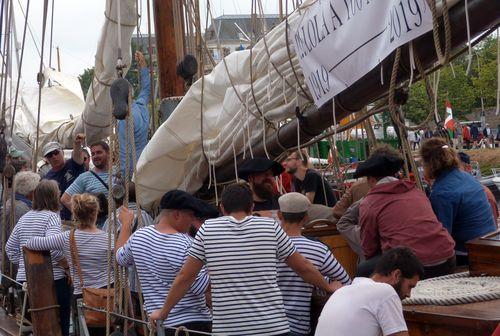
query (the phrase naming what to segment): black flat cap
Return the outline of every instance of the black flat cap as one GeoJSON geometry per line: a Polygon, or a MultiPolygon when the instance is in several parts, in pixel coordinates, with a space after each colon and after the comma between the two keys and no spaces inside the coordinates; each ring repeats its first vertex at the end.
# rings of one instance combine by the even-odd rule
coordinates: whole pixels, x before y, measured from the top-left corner
{"type": "Polygon", "coordinates": [[[173,209],[180,210],[187,209],[192,210],[196,213],[200,213],[200,201],[188,193],[184,191],[180,190],[171,190],[164,194],[160,202],[160,209],[173,209]]]}
{"type": "Polygon", "coordinates": [[[357,168],[354,174],[354,178],[365,177],[363,176],[379,177],[394,176],[403,166],[404,160],[399,157],[395,156],[377,155],[369,157],[366,161],[360,163],[357,168]]]}
{"type": "Polygon", "coordinates": [[[197,198],[199,211],[195,214],[198,218],[206,219],[219,217],[219,212],[217,208],[206,202],[200,199],[198,199],[197,198]]]}
{"type": "Polygon", "coordinates": [[[459,152],[458,155],[459,158],[461,162],[465,163],[466,164],[470,164],[470,156],[467,154],[463,152],[459,152]]]}
{"type": "Polygon", "coordinates": [[[251,174],[264,172],[268,170],[271,170],[274,176],[280,175],[284,170],[281,164],[275,161],[265,158],[252,158],[254,159],[249,159],[243,162],[241,166],[238,169],[238,176],[243,179],[248,180],[248,176],[251,174]]]}

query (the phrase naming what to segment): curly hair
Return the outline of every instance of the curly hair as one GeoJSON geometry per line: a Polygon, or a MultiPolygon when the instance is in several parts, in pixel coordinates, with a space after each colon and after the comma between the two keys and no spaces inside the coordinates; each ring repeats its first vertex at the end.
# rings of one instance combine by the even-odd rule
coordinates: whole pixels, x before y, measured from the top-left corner
{"type": "Polygon", "coordinates": [[[35,190],[39,183],[41,179],[40,175],[36,173],[29,171],[21,171],[15,175],[14,184],[16,193],[21,195],[26,196],[35,190]]]}
{"type": "Polygon", "coordinates": [[[424,171],[427,178],[431,179],[435,179],[444,171],[459,167],[459,159],[455,150],[449,146],[447,141],[443,138],[430,138],[422,144],[420,151],[420,155],[423,161],[424,171]]]}
{"type": "Polygon", "coordinates": [[[82,194],[77,194],[72,197],[71,202],[71,207],[73,216],[73,220],[77,222],[78,229],[83,229],[88,228],[95,225],[97,217],[99,210],[99,203],[97,198],[93,195],[86,193],[82,194]]]}

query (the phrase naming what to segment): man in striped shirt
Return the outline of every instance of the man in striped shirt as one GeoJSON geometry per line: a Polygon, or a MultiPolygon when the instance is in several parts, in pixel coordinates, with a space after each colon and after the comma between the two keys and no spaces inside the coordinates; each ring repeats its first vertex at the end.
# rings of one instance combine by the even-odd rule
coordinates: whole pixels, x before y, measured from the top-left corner
{"type": "Polygon", "coordinates": [[[213,333],[224,335],[289,335],[289,328],[281,294],[277,284],[277,260],[284,261],[306,281],[328,292],[332,292],[339,287],[338,283],[329,284],[314,266],[297,252],[292,242],[274,219],[270,218],[250,216],[253,206],[252,193],[247,185],[233,183],[224,190],[221,197],[221,211],[226,216],[215,219],[207,220],[198,231],[185,264],[172,285],[162,309],[154,312],[149,316],[152,321],[165,319],[189,289],[202,267],[206,263],[211,279],[211,288],[213,312],[213,333]]]}
{"type": "MultiPolygon", "coordinates": [[[[131,235],[134,221],[134,212],[122,206],[119,216],[119,220],[122,224],[120,234],[116,246],[116,261],[123,266],[130,266],[135,265],[143,293],[146,311],[150,314],[153,310],[161,308],[176,276],[179,272],[188,256],[188,252],[193,240],[187,233],[199,210],[199,201],[184,191],[173,190],[166,193],[161,199],[160,206],[162,210],[158,224],[141,228],[131,235]]],[[[184,326],[189,329],[207,332],[211,332],[211,315],[205,300],[205,292],[209,283],[208,273],[203,269],[186,290],[187,294],[176,304],[171,313],[165,321],[164,326],[184,326]]],[[[167,330],[167,335],[175,335],[171,330],[167,330]]]]}
{"type": "MultiPolygon", "coordinates": [[[[279,198],[280,211],[278,213],[282,228],[290,238],[299,252],[307,259],[327,278],[331,281],[338,281],[345,285],[350,284],[350,278],[344,269],[335,258],[327,246],[320,242],[311,240],[301,235],[301,231],[303,226],[308,220],[307,212],[311,204],[310,200],[304,195],[296,192],[292,192],[284,195],[279,198]]],[[[278,262],[278,285],[282,294],[286,313],[291,331],[291,336],[309,335],[310,331],[310,307],[312,291],[314,286],[307,283],[296,274],[290,267],[283,262],[278,262]]]]}
{"type": "MultiPolygon", "coordinates": [[[[63,194],[61,198],[61,203],[69,209],[71,209],[71,197],[76,194],[90,193],[91,194],[96,195],[101,202],[99,194],[102,194],[107,197],[109,190],[108,182],[109,154],[109,145],[104,141],[99,141],[90,145],[92,161],[94,165],[94,168],[79,175],[63,194]]],[[[101,228],[107,216],[100,213],[98,216],[97,223],[98,228],[101,228]]]]}

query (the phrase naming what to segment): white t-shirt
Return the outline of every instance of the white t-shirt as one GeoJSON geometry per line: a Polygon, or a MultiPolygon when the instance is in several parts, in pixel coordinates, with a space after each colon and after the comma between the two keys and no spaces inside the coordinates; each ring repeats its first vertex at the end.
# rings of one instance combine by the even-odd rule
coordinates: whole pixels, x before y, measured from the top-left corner
{"type": "Polygon", "coordinates": [[[376,282],[368,278],[355,278],[352,285],[343,287],[335,292],[329,299],[325,305],[319,319],[315,334],[315,336],[369,336],[390,335],[398,332],[407,331],[407,327],[403,315],[401,301],[395,290],[391,285],[384,283],[376,282]]]}

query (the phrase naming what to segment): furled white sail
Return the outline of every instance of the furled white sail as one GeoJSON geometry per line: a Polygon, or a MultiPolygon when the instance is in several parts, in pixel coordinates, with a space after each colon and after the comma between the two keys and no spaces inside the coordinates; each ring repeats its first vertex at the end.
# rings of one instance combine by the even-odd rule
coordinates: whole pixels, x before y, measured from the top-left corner
{"type": "MultiPolygon", "coordinates": [[[[209,165],[215,165],[245,151],[247,156],[251,155],[250,144],[259,142],[264,136],[264,124],[266,136],[276,131],[269,124],[276,125],[287,118],[293,117],[296,105],[303,106],[307,100],[300,95],[301,91],[297,86],[297,80],[290,65],[285,32],[287,22],[283,21],[255,45],[252,49],[235,52],[229,55],[213,69],[211,73],[205,76],[203,86],[201,78],[193,84],[171,116],[156,132],[139,159],[137,167],[136,185],[140,188],[140,203],[147,206],[157,201],[167,190],[178,188],[193,192],[199,189],[208,175],[209,165]],[[201,117],[203,117],[203,132],[201,132],[201,117]],[[251,81],[251,68],[252,66],[253,92],[251,81]],[[203,95],[203,109],[201,109],[201,99],[203,95]],[[264,121],[262,114],[269,122],[264,121]]],[[[291,44],[289,44],[291,61],[301,84],[305,89],[302,73],[291,44]]],[[[301,18],[297,11],[289,17],[289,25],[301,18]]]]}

